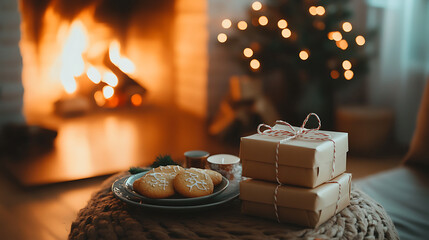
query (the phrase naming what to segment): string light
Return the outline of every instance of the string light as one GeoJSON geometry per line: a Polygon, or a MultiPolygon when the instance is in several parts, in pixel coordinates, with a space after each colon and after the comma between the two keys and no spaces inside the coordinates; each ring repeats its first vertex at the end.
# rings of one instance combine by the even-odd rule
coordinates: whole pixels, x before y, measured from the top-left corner
{"type": "Polygon", "coordinates": [[[230,28],[232,25],[232,23],[230,19],[224,19],[222,22],[222,27],[226,29],[230,28]]]}
{"type": "Polygon", "coordinates": [[[299,54],[300,59],[305,61],[306,60],[309,58],[309,54],[306,50],[302,50],[299,54]]]}
{"type": "Polygon", "coordinates": [[[227,35],[225,33],[222,33],[218,34],[217,38],[220,43],[225,43],[227,40],[227,35]]]}
{"type": "Polygon", "coordinates": [[[313,6],[312,5],[309,9],[309,13],[314,16],[317,15],[317,7],[313,6]]]}
{"type": "Polygon", "coordinates": [[[349,70],[347,70],[344,72],[344,76],[346,80],[351,80],[352,79],[354,75],[353,71],[349,70]]]}
{"type": "Polygon", "coordinates": [[[268,24],[268,18],[266,16],[263,16],[259,17],[258,21],[260,25],[264,26],[268,24]]]}
{"type": "Polygon", "coordinates": [[[244,21],[239,21],[237,25],[237,26],[239,30],[243,30],[247,29],[247,23],[244,21]]]}
{"type": "Polygon", "coordinates": [[[250,67],[255,70],[259,69],[260,67],[260,62],[256,59],[252,59],[250,62],[250,67]]]}
{"type": "Polygon", "coordinates": [[[340,73],[336,70],[332,70],[330,73],[331,78],[334,79],[338,79],[340,75],[340,73]]]}
{"type": "Polygon", "coordinates": [[[356,40],[356,43],[360,46],[364,45],[365,43],[365,38],[363,36],[359,35],[360,36],[357,36],[355,40],[356,40]]]}
{"type": "Polygon", "coordinates": [[[348,48],[348,44],[346,40],[342,39],[342,40],[336,42],[337,47],[343,50],[346,50],[348,48]]]}
{"type": "Polygon", "coordinates": [[[336,41],[340,41],[342,38],[342,34],[340,32],[336,31],[334,32],[332,32],[332,39],[336,41]]]}
{"type": "Polygon", "coordinates": [[[287,28],[283,29],[281,33],[284,38],[289,38],[291,35],[291,30],[287,28]]]}
{"type": "Polygon", "coordinates": [[[352,24],[349,22],[344,22],[342,25],[343,30],[346,32],[350,32],[352,29],[352,24]]]}
{"type": "Polygon", "coordinates": [[[350,70],[352,66],[351,62],[348,60],[344,60],[342,63],[342,67],[346,70],[350,70]]]}
{"type": "Polygon", "coordinates": [[[252,3],[252,9],[256,11],[258,11],[262,9],[262,4],[258,1],[256,1],[252,3]]]}
{"type": "Polygon", "coordinates": [[[321,16],[325,14],[325,8],[322,6],[318,6],[316,9],[317,14],[321,16]]]}
{"type": "Polygon", "coordinates": [[[283,29],[287,27],[288,25],[287,21],[283,19],[280,19],[277,24],[280,29],[283,29]]]}
{"type": "Polygon", "coordinates": [[[328,35],[327,35],[329,40],[333,40],[333,33],[335,32],[329,32],[328,35]]]}
{"type": "Polygon", "coordinates": [[[253,56],[253,50],[250,48],[245,48],[243,51],[244,56],[248,58],[251,58],[249,57],[253,56]]]}

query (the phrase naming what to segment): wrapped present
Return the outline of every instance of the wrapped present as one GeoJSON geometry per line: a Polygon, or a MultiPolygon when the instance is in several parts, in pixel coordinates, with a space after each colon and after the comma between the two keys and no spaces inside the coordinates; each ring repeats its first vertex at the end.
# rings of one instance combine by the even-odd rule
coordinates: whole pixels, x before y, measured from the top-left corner
{"type": "Polygon", "coordinates": [[[348,151],[348,133],[339,132],[323,131],[319,130],[321,124],[319,118],[313,113],[308,115],[301,127],[294,127],[287,123],[282,121],[277,121],[277,124],[273,127],[263,124],[258,127],[258,133],[253,135],[241,138],[240,151],[240,158],[242,162],[243,172],[243,176],[249,177],[255,179],[277,182],[284,184],[313,188],[337,176],[346,171],[346,155],[348,151]],[[319,127],[314,129],[306,129],[305,125],[308,119],[312,115],[316,116],[319,121],[319,127]],[[268,129],[262,131],[263,126],[268,129]]]}
{"type": "Polygon", "coordinates": [[[263,181],[250,179],[245,180],[240,183],[240,198],[242,201],[242,213],[276,220],[282,223],[288,223],[301,226],[316,227],[323,223],[340,211],[347,207],[350,203],[351,174],[343,173],[337,177],[313,189],[296,187],[263,181]]]}

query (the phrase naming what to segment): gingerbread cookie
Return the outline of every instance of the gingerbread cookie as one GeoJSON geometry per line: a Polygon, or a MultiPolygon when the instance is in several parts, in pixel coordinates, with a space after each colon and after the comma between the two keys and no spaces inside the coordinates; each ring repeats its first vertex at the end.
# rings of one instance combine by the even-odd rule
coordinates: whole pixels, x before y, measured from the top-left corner
{"type": "Polygon", "coordinates": [[[175,191],[185,197],[199,197],[208,195],[213,193],[214,184],[209,175],[200,169],[192,169],[192,168],[178,173],[174,179],[173,183],[175,191]]]}
{"type": "Polygon", "coordinates": [[[220,173],[213,170],[208,169],[204,169],[205,173],[207,173],[209,175],[213,182],[214,186],[216,186],[221,183],[223,178],[222,179],[222,174],[220,174],[220,173]]]}
{"type": "Polygon", "coordinates": [[[176,166],[170,165],[172,166],[164,166],[153,169],[148,172],[143,176],[135,181],[133,184],[133,189],[144,196],[151,198],[156,198],[156,199],[169,197],[175,194],[173,184],[173,180],[179,172],[184,170],[181,166],[176,166]]]}
{"type": "Polygon", "coordinates": [[[214,186],[216,186],[222,182],[222,175],[219,173],[213,170],[207,169],[192,168],[190,169],[195,169],[199,171],[201,171],[209,175],[212,180],[214,186]]]}

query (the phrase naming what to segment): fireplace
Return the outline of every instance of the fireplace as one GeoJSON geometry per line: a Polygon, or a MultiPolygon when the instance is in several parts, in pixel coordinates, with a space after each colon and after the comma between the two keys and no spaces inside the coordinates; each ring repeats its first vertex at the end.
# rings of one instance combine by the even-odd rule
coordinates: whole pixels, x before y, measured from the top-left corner
{"type": "Polygon", "coordinates": [[[31,0],[19,0],[21,40],[19,44],[22,57],[23,110],[27,123],[42,125],[49,123],[51,118],[70,116],[118,108],[132,108],[137,111],[146,105],[163,106],[174,106],[202,117],[207,117],[207,82],[208,54],[207,3],[203,1],[194,2],[186,0],[166,1],[114,1],[108,0],[74,1],[48,0],[41,1],[31,0]]]}

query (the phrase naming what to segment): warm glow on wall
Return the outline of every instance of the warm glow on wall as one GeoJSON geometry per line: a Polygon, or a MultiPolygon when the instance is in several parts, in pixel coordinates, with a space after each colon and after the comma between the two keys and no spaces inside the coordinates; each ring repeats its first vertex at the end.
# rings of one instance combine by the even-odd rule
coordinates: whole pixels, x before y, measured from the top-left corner
{"type": "Polygon", "coordinates": [[[338,79],[340,75],[340,73],[336,70],[332,70],[330,73],[331,78],[334,79],[338,79]]]}
{"type": "Polygon", "coordinates": [[[262,4],[258,1],[256,1],[252,3],[252,9],[256,11],[258,11],[262,9],[262,4]]]}
{"type": "Polygon", "coordinates": [[[254,59],[253,58],[250,62],[250,67],[255,70],[259,69],[260,67],[260,62],[258,60],[254,59]]]}
{"type": "Polygon", "coordinates": [[[94,67],[92,66],[88,68],[87,73],[86,73],[89,79],[96,84],[100,83],[101,81],[101,76],[100,72],[94,67]]]}
{"type": "Polygon", "coordinates": [[[291,36],[291,32],[290,29],[286,28],[284,29],[283,29],[281,33],[284,38],[289,38],[291,36]]]}
{"type": "Polygon", "coordinates": [[[346,70],[344,74],[345,79],[350,80],[352,79],[354,75],[353,71],[349,70],[346,70]]]}
{"type": "Polygon", "coordinates": [[[107,99],[111,98],[114,94],[114,90],[113,87],[109,86],[104,86],[102,90],[104,98],[107,99]]]}
{"type": "Polygon", "coordinates": [[[259,17],[258,21],[260,25],[264,26],[268,24],[268,18],[266,16],[263,16],[259,17]]]}
{"type": "Polygon", "coordinates": [[[342,34],[340,32],[336,31],[334,32],[332,32],[332,39],[336,41],[340,41],[342,38],[342,34]]]}
{"type": "Polygon", "coordinates": [[[342,40],[336,42],[337,47],[338,47],[343,50],[346,50],[348,48],[348,44],[346,40],[342,39],[342,40]]]}
{"type": "Polygon", "coordinates": [[[351,62],[347,60],[344,60],[342,63],[342,67],[346,70],[350,70],[352,66],[351,62]]]}
{"type": "Polygon", "coordinates": [[[250,48],[245,48],[243,51],[244,56],[248,58],[251,58],[249,57],[253,56],[253,50],[250,48]]]}
{"type": "Polygon", "coordinates": [[[227,41],[227,35],[225,33],[222,33],[218,34],[217,38],[220,43],[223,43],[227,41]]]}
{"type": "Polygon", "coordinates": [[[226,29],[230,28],[232,25],[232,23],[230,19],[224,19],[222,22],[222,27],[226,29]]]}
{"type": "Polygon", "coordinates": [[[287,21],[283,19],[280,19],[277,24],[280,29],[283,29],[287,27],[288,25],[287,21]]]}
{"type": "Polygon", "coordinates": [[[237,26],[239,30],[243,30],[247,29],[247,23],[244,21],[239,21],[237,24],[237,26]]]}
{"type": "Polygon", "coordinates": [[[325,14],[325,8],[322,6],[318,6],[316,9],[317,14],[321,16],[325,14]]]}
{"type": "Polygon", "coordinates": [[[306,60],[309,58],[309,54],[308,51],[304,50],[302,50],[299,54],[300,59],[305,61],[306,60]]]}
{"type": "Polygon", "coordinates": [[[350,32],[352,29],[352,24],[349,22],[344,22],[342,25],[343,30],[346,32],[350,32]]]}
{"type": "Polygon", "coordinates": [[[356,40],[356,43],[360,46],[364,45],[365,43],[365,38],[363,36],[359,35],[360,36],[357,36],[355,40],[356,40]]]}

